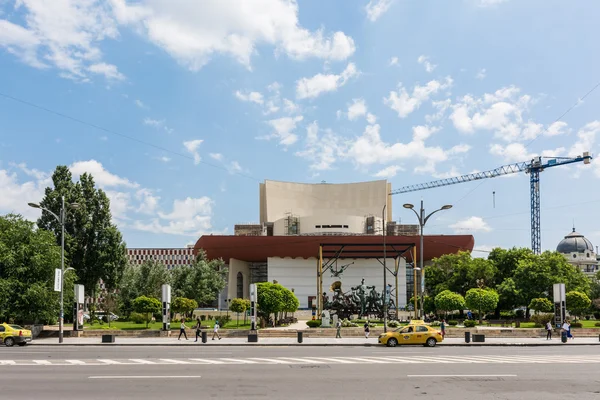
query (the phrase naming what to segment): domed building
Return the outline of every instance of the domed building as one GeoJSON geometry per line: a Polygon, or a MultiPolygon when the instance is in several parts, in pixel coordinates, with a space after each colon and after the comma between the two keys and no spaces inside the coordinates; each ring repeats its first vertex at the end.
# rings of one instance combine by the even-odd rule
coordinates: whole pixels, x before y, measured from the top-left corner
{"type": "Polygon", "coordinates": [[[582,235],[576,232],[574,227],[573,231],[565,237],[558,245],[556,250],[564,255],[569,263],[581,269],[585,273],[591,275],[595,274],[598,270],[598,262],[597,255],[591,242],[582,235]]]}

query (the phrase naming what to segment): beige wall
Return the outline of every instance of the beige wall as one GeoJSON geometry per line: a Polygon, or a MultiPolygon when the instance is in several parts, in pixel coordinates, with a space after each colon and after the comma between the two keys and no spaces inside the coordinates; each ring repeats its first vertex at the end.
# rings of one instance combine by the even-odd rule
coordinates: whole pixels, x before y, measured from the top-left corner
{"type": "Polygon", "coordinates": [[[238,272],[241,272],[244,278],[244,294],[243,298],[249,298],[249,285],[250,273],[249,266],[247,262],[231,258],[229,261],[228,268],[228,285],[227,298],[232,299],[237,298],[237,276],[238,272]]]}
{"type": "Polygon", "coordinates": [[[260,184],[260,213],[261,223],[268,222],[273,222],[286,217],[287,213],[303,217],[324,214],[351,216],[381,215],[384,204],[387,204],[386,217],[389,222],[392,217],[392,203],[390,193],[391,185],[385,180],[355,183],[339,184],[309,184],[266,180],[264,184],[260,184]]]}

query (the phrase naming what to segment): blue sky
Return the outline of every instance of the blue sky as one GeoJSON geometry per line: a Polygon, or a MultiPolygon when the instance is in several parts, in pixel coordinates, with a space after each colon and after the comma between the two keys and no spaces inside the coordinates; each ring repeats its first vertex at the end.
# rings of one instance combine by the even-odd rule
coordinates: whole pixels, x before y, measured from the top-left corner
{"type": "MultiPolygon", "coordinates": [[[[91,172],[111,198],[114,218],[130,247],[185,246],[204,233],[232,233],[234,224],[258,221],[258,183],[265,179],[330,183],[388,179],[395,188],[528,160],[534,155],[570,156],[587,151],[598,153],[600,89],[584,97],[600,80],[598,47],[600,3],[579,1],[455,0],[289,1],[285,0],[221,1],[149,0],[60,0],[0,0],[0,213],[18,212],[34,220],[38,214],[25,203],[39,200],[52,170],[59,164],[70,165],[74,173],[91,172]],[[55,112],[51,113],[16,100],[21,100],[55,112]]],[[[477,249],[530,245],[528,175],[519,175],[394,196],[394,219],[414,224],[414,215],[401,204],[423,200],[430,211],[448,202],[455,206],[428,222],[427,233],[474,234],[477,249]]],[[[556,168],[542,172],[542,248],[552,249],[573,225],[599,246],[600,161],[591,164],[556,168]]]]}

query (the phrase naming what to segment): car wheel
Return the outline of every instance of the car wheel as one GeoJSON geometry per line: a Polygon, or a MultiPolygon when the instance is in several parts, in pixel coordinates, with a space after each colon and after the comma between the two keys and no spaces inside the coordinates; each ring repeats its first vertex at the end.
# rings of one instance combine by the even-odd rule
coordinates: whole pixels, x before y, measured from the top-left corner
{"type": "Polygon", "coordinates": [[[398,343],[397,339],[393,338],[389,338],[386,344],[389,347],[396,347],[396,346],[398,343]]]}
{"type": "Polygon", "coordinates": [[[22,347],[25,346],[26,346],[27,343],[26,342],[22,342],[17,344],[22,347]]]}
{"type": "Polygon", "coordinates": [[[5,346],[10,347],[14,346],[14,339],[10,337],[8,339],[7,337],[4,341],[5,346]]]}
{"type": "Polygon", "coordinates": [[[429,347],[435,347],[437,342],[438,341],[434,338],[428,338],[426,342],[426,346],[429,347]]]}

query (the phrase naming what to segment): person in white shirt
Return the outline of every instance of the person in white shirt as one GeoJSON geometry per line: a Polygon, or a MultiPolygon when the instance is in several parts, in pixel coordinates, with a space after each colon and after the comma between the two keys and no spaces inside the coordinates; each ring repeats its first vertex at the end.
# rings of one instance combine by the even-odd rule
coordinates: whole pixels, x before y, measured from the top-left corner
{"type": "Polygon", "coordinates": [[[181,322],[180,329],[180,333],[178,339],[179,340],[180,340],[182,333],[187,341],[188,339],[185,330],[187,327],[185,324],[185,319],[182,319],[181,322]]]}
{"type": "Polygon", "coordinates": [[[220,341],[221,339],[221,338],[218,332],[219,328],[220,328],[219,323],[218,321],[215,321],[215,324],[213,330],[213,335],[212,340],[215,340],[215,336],[217,336],[220,341]]]}
{"type": "Polygon", "coordinates": [[[548,321],[546,325],[547,335],[547,340],[551,340],[552,338],[552,326],[550,321],[548,321]]]}

